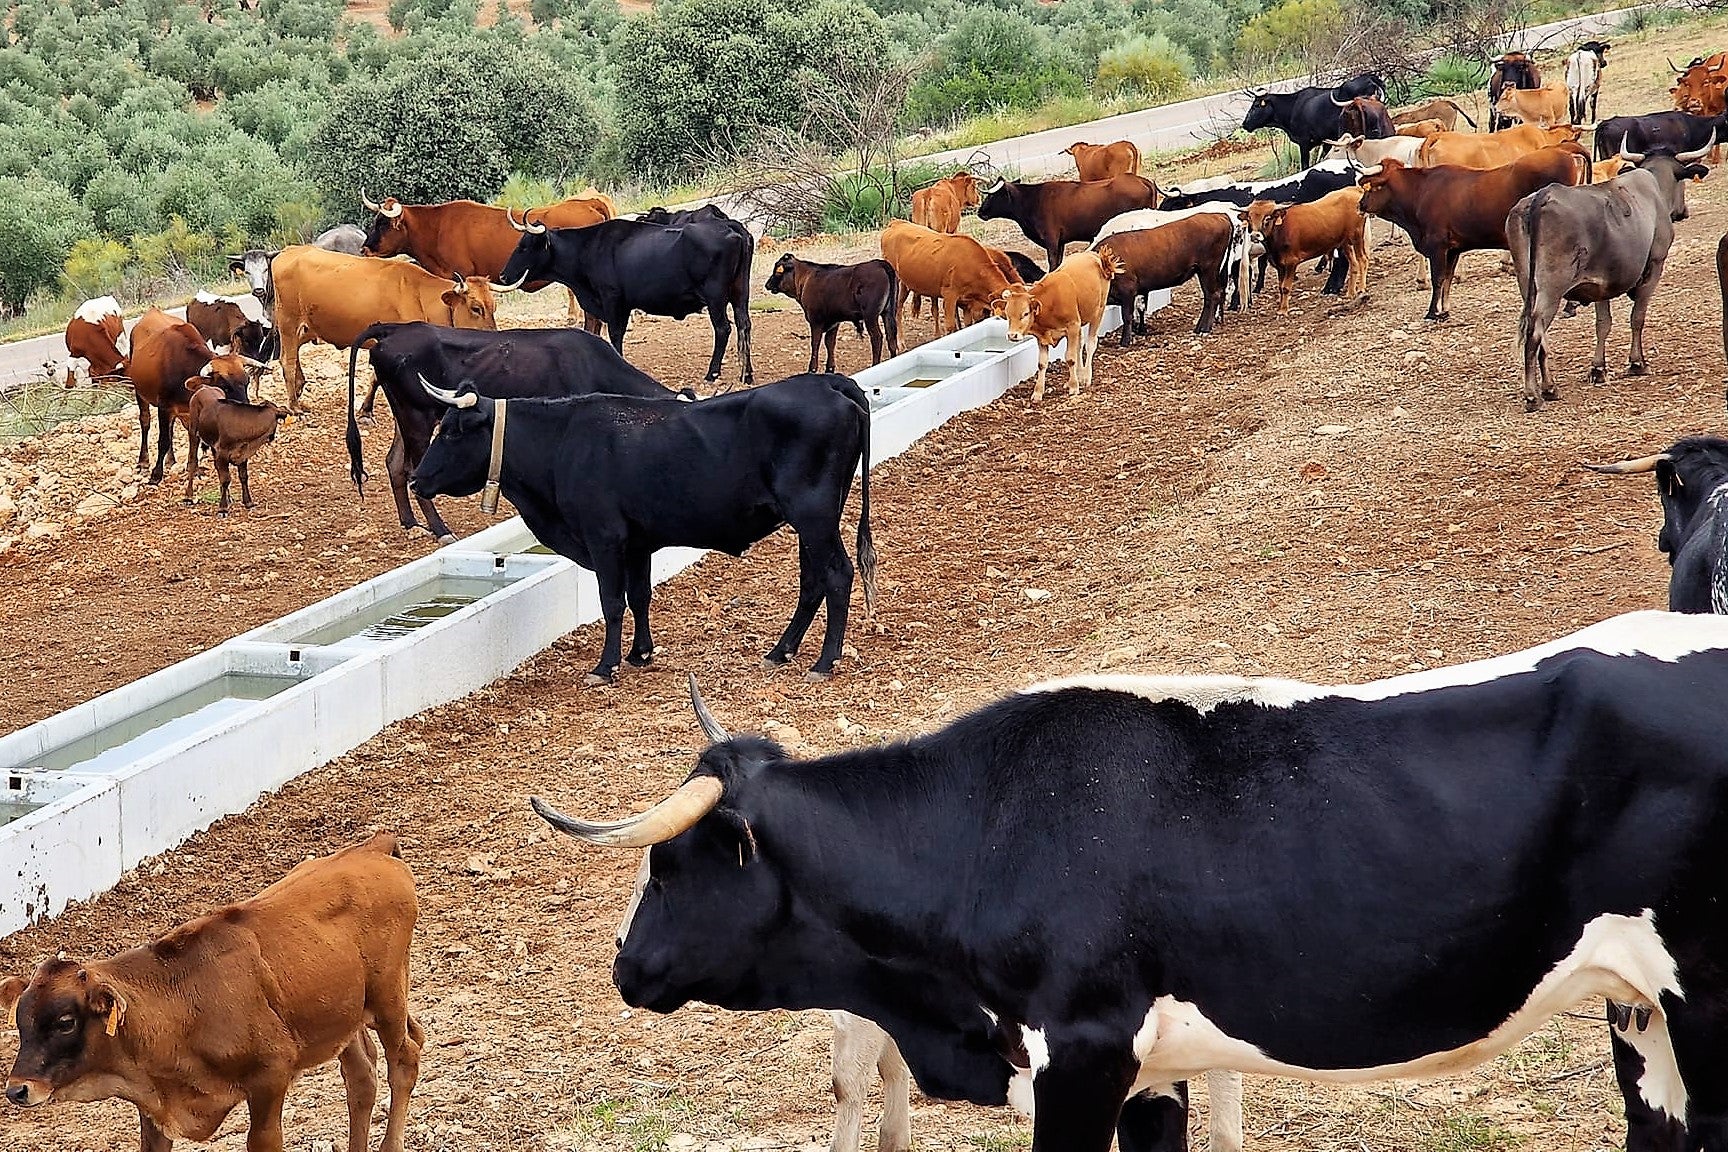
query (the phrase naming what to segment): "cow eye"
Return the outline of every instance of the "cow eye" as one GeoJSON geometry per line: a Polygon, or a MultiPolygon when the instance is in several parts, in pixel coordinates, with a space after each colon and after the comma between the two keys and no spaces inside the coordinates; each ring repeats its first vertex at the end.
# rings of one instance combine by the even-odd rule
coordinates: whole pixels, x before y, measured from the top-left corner
{"type": "Polygon", "coordinates": [[[77,1026],[77,1018],[73,1015],[67,1014],[54,1019],[52,1027],[53,1031],[60,1034],[65,1034],[74,1031],[77,1026]]]}

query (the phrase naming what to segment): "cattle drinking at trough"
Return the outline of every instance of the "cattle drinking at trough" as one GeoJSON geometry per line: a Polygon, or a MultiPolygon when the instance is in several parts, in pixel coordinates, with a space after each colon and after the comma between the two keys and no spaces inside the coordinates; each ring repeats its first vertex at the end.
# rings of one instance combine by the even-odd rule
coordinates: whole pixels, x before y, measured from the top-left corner
{"type": "MultiPolygon", "coordinates": [[[[349,415],[346,438],[353,483],[363,493],[366,474],[361,457],[361,440],[353,406],[358,355],[363,348],[369,348],[375,388],[381,388],[390,404],[396,429],[386,458],[386,471],[401,525],[410,531],[420,525],[409,502],[408,478],[421,461],[446,408],[423,389],[422,379],[448,390],[463,382],[490,398],[552,398],[600,393],[671,400],[696,398],[692,390],[676,393],[625,361],[605,340],[581,330],[559,329],[465,330],[418,322],[372,324],[358,333],[349,347],[349,415]]],[[[426,530],[447,544],[455,539],[428,496],[416,495],[426,530]]]]}
{"type": "Polygon", "coordinates": [[[304,377],[298,356],[302,343],[319,340],[338,348],[351,348],[359,332],[376,323],[419,321],[466,329],[495,329],[496,294],[514,289],[491,286],[484,277],[447,280],[410,264],[327,252],[306,246],[286,248],[271,262],[277,297],[274,315],[281,346],[281,363],[290,412],[300,413],[304,377]]]}
{"type": "Polygon", "coordinates": [[[1567,144],[1530,153],[1503,167],[1481,170],[1452,166],[1409,168],[1387,159],[1378,171],[1362,175],[1361,211],[1394,223],[1410,236],[1414,249],[1428,260],[1431,283],[1431,303],[1425,318],[1438,321],[1448,319],[1450,289],[1460,255],[1467,251],[1507,248],[1507,216],[1515,202],[1552,183],[1573,185],[1589,172],[1588,156],[1575,145],[1567,144]]]}
{"type": "Polygon", "coordinates": [[[992,310],[1007,320],[1009,340],[1031,338],[1038,344],[1039,358],[1032,400],[1039,403],[1043,397],[1050,349],[1063,339],[1070,371],[1069,394],[1077,397],[1091,382],[1093,364],[1113,280],[1126,269],[1108,246],[1073,254],[1033,286],[1010,285],[992,310]]]}
{"type": "Polygon", "coordinates": [[[251,403],[229,399],[218,387],[207,385],[195,390],[190,400],[187,421],[190,439],[186,490],[183,503],[192,505],[201,444],[209,447],[213,468],[218,478],[220,493],[218,515],[225,516],[229,513],[231,468],[238,472],[243,507],[250,509],[254,506],[249,487],[249,461],[265,444],[273,442],[279,427],[287,417],[287,411],[269,402],[251,403]]]}
{"type": "Polygon", "coordinates": [[[1364,297],[1367,292],[1368,251],[1365,236],[1366,219],[1361,208],[1362,195],[1355,189],[1346,188],[1311,203],[1280,206],[1270,201],[1256,201],[1248,207],[1247,223],[1252,234],[1263,244],[1268,259],[1279,271],[1279,315],[1287,315],[1298,266],[1304,262],[1340,250],[1345,252],[1348,270],[1346,293],[1364,297]]]}
{"type": "Polygon", "coordinates": [[[1569,122],[1582,125],[1597,121],[1601,78],[1610,44],[1606,41],[1592,40],[1581,44],[1566,60],[1565,84],[1568,94],[1569,122]]]}
{"type": "Polygon", "coordinates": [[[76,383],[124,375],[131,346],[120,305],[113,296],[104,296],[83,302],[66,325],[64,337],[69,357],[64,364],[50,369],[68,388],[76,383]]]}
{"type": "Polygon", "coordinates": [[[1153,181],[1138,175],[1119,175],[1105,181],[1087,182],[1052,180],[1037,183],[1002,180],[986,191],[978,211],[980,219],[1008,219],[1014,221],[1029,240],[1045,249],[1047,267],[1053,270],[1060,265],[1067,245],[1074,242],[1091,242],[1100,226],[1111,217],[1133,209],[1158,207],[1159,193],[1153,181]]]}
{"type": "Polygon", "coordinates": [[[1063,150],[1063,154],[1071,156],[1074,160],[1079,181],[1086,182],[1107,180],[1119,175],[1138,175],[1142,158],[1137,146],[1127,140],[1120,140],[1108,144],[1076,143],[1063,150]]]}
{"type": "Polygon", "coordinates": [[[627,601],[635,621],[629,664],[647,666],[655,656],[649,625],[652,553],[675,546],[704,548],[737,556],[783,524],[799,537],[800,582],[796,608],[784,633],[764,659],[769,666],[784,666],[795,656],[818,607],[827,604],[824,643],[808,677],[826,679],[841,654],[855,574],[840,533],[840,520],[855,472],[862,470],[856,552],[867,608],[874,603],[876,556],[869,525],[869,406],[861,388],[846,376],[803,374],[779,382],[688,404],[626,396],[587,396],[556,400],[493,400],[469,390],[426,389],[448,406],[436,437],[412,477],[411,488],[420,497],[473,495],[494,478],[536,539],[596,574],[605,628],[604,648],[587,682],[610,683],[620,664],[623,615],[627,601]]]}
{"type": "Polygon", "coordinates": [[[1506,126],[1507,122],[1498,109],[1503,93],[1509,89],[1536,89],[1542,86],[1541,73],[1528,54],[1522,51],[1512,51],[1503,54],[1492,67],[1488,84],[1487,96],[1489,108],[1488,129],[1492,133],[1506,126]]]}
{"type": "Polygon", "coordinates": [[[550,228],[543,224],[524,224],[515,248],[498,279],[513,289],[530,280],[555,280],[570,288],[590,318],[603,322],[612,345],[621,354],[632,310],[680,319],[705,309],[714,332],[713,352],[704,378],[711,383],[719,378],[728,339],[735,329],[744,385],[753,383],[749,299],[751,262],[756,244],[746,229],[731,219],[692,218],[682,223],[665,225],[646,221],[612,219],[581,228],[550,228]]]}
{"type": "Polygon", "coordinates": [[[1689,436],[1657,455],[1605,465],[1589,465],[1595,471],[1617,475],[1654,473],[1657,493],[1664,514],[1656,545],[1672,565],[1668,607],[1673,612],[1728,614],[1728,471],[1728,439],[1689,436]]]}
{"type": "Polygon", "coordinates": [[[412,877],[389,833],[380,833],[363,843],[301,863],[258,895],[185,923],[157,940],[107,959],[80,963],[62,956],[44,961],[28,980],[16,976],[0,983],[0,1015],[15,1014],[21,1044],[4,1093],[18,1107],[122,1098],[138,1107],[141,1152],[167,1152],[173,1140],[209,1141],[238,1104],[247,1104],[247,1152],[282,1152],[285,1097],[300,1074],[336,1059],[348,1102],[348,1152],[367,1152],[377,1087],[375,1032],[383,1053],[391,1097],[380,1152],[403,1152],[409,1100],[418,1079],[424,1034],[409,1010],[409,952],[418,909],[412,877]]]}
{"type": "Polygon", "coordinates": [[[157,409],[158,440],[156,461],[147,483],[160,483],[167,463],[174,462],[173,421],[188,419],[192,392],[207,383],[217,386],[230,400],[247,401],[255,376],[269,366],[235,352],[219,354],[210,348],[192,325],[156,308],[141,316],[131,331],[131,352],[126,373],[135,391],[140,431],[139,471],[145,467],[148,443],[149,408],[157,409]]]}
{"type": "Polygon", "coordinates": [[[990,251],[969,236],[941,234],[904,221],[890,220],[879,238],[884,258],[894,270],[900,286],[897,308],[912,294],[930,297],[935,303],[935,332],[942,335],[944,319],[952,330],[989,316],[992,302],[1014,281],[994,260],[990,251]]]}
{"type": "Polygon", "coordinates": [[[1605,185],[1542,188],[1513,205],[1506,223],[1506,236],[1519,281],[1522,303],[1519,332],[1524,364],[1524,397],[1527,409],[1535,411],[1557,394],[1547,370],[1545,336],[1562,301],[1596,305],[1596,347],[1589,378],[1595,383],[1607,380],[1606,341],[1612,323],[1611,300],[1621,294],[1631,297],[1629,376],[1648,373],[1643,344],[1644,320],[1662,275],[1674,237],[1673,224],[1686,218],[1685,184],[1708,174],[1708,169],[1696,163],[1712,146],[1708,143],[1692,153],[1622,153],[1622,159],[1636,166],[1605,185]]]}
{"type": "Polygon", "coordinates": [[[698,714],[711,743],[679,790],[639,816],[597,825],[534,802],[554,828],[603,847],[648,847],[647,882],[612,968],[625,1003],[665,1014],[694,999],[735,1011],[821,1006],[873,1019],[893,1038],[922,1088],[987,1104],[1006,1100],[1011,1074],[981,1058],[994,1032],[1033,1055],[1034,1147],[1104,1152],[1129,1095],[1215,1069],[1342,1083],[1455,1074],[1496,1056],[1587,996],[1611,1001],[1614,1035],[1638,1058],[1621,1079],[1624,1093],[1680,1125],[1693,1148],[1720,1147],[1722,1108],[1720,916],[1728,885],[1714,862],[1728,819],[1714,799],[1728,786],[1728,620],[1647,612],[1618,617],[1522,653],[1350,687],[1228,677],[1083,676],[1041,685],[908,741],[797,762],[762,736],[730,737],[703,705],[698,714]],[[951,1025],[982,1008],[991,1024],[964,1038],[951,1025]]]}
{"type": "Polygon", "coordinates": [[[802,260],[787,252],[778,259],[765,285],[765,291],[782,293],[798,301],[809,325],[811,350],[807,372],[816,372],[819,346],[826,339],[826,372],[835,372],[835,349],[840,324],[851,322],[862,336],[867,328],[871,339],[872,365],[881,362],[885,334],[890,355],[899,355],[899,282],[892,266],[885,260],[872,260],[853,265],[835,265],[802,260]]]}
{"type": "Polygon", "coordinates": [[[1308,87],[1289,93],[1255,93],[1243,122],[1242,129],[1248,133],[1271,127],[1282,130],[1299,149],[1301,168],[1310,167],[1313,152],[1326,141],[1342,135],[1341,118],[1344,110],[1356,98],[1368,96],[1384,102],[1385,88],[1379,77],[1366,72],[1335,88],[1308,87]]]}

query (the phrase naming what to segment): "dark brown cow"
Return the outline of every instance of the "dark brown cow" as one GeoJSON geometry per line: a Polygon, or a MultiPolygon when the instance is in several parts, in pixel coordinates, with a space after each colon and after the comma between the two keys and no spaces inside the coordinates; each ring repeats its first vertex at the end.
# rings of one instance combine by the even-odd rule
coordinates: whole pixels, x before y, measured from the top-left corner
{"type": "Polygon", "coordinates": [[[1131,210],[1157,207],[1159,195],[1153,180],[1136,175],[1121,175],[1105,181],[1090,182],[1053,180],[1037,183],[1002,181],[986,192],[978,212],[981,219],[1013,219],[1030,240],[1045,248],[1048,268],[1059,267],[1068,243],[1093,241],[1100,227],[1112,217],[1131,210]]]}
{"type": "Polygon", "coordinates": [[[1495,63],[1490,76],[1488,88],[1489,119],[1488,127],[1491,132],[1506,126],[1508,122],[1497,110],[1502,92],[1507,88],[1537,89],[1543,86],[1540,71],[1527,53],[1521,51],[1507,52],[1495,63]]]}
{"type": "Polygon", "coordinates": [[[1196,277],[1204,295],[1194,332],[1207,334],[1222,316],[1228,282],[1227,270],[1238,227],[1230,215],[1214,211],[1200,211],[1155,227],[1114,233],[1106,241],[1123,268],[1111,280],[1108,302],[1120,307],[1122,318],[1120,344],[1129,347],[1137,325],[1141,336],[1146,332],[1144,314],[1136,315],[1136,301],[1151,291],[1175,287],[1196,277]]]}
{"type": "Polygon", "coordinates": [[[279,354],[279,342],[275,338],[273,323],[261,300],[249,293],[223,297],[207,291],[201,291],[186,305],[186,318],[213,349],[238,352],[249,357],[268,360],[279,354]]]}
{"type": "Polygon", "coordinates": [[[1350,100],[1340,113],[1341,136],[1359,136],[1369,139],[1383,139],[1396,134],[1396,128],[1386,107],[1381,101],[1372,97],[1358,97],[1350,100]]]}
{"type": "Polygon", "coordinates": [[[201,443],[208,446],[220,487],[218,515],[227,516],[229,511],[230,468],[236,466],[240,482],[243,507],[250,509],[254,506],[249,487],[248,461],[266,444],[274,441],[278,427],[287,419],[287,411],[269,402],[245,403],[231,400],[215,386],[203,386],[192,394],[188,416],[190,442],[186,492],[183,503],[192,504],[201,443]]]}
{"type": "Polygon", "coordinates": [[[1530,153],[1501,168],[1481,170],[1445,165],[1433,168],[1409,168],[1394,160],[1386,160],[1377,172],[1363,174],[1360,210],[1386,219],[1409,233],[1414,248],[1429,260],[1432,288],[1427,320],[1446,320],[1449,315],[1449,291],[1459,257],[1465,251],[1507,248],[1506,218],[1515,202],[1548,184],[1580,184],[1589,170],[1589,155],[1575,144],[1563,144],[1530,153]]]}
{"type": "Polygon", "coordinates": [[[872,260],[853,265],[839,265],[800,260],[790,253],[781,255],[765,285],[766,291],[782,293],[798,301],[810,328],[811,353],[807,372],[816,372],[819,346],[826,338],[826,372],[835,372],[835,348],[840,324],[852,322],[861,336],[867,328],[872,342],[872,366],[882,359],[884,330],[891,355],[899,355],[898,309],[899,282],[892,266],[885,260],[872,260]]]}
{"type": "Polygon", "coordinates": [[[138,469],[145,467],[148,442],[149,408],[157,408],[158,446],[156,462],[147,482],[160,483],[166,464],[174,461],[173,420],[187,421],[193,391],[206,382],[219,387],[228,398],[245,403],[255,376],[269,366],[238,353],[216,354],[192,325],[158,309],[151,309],[138,320],[131,333],[131,354],[127,374],[135,388],[141,436],[138,469]]]}
{"type": "Polygon", "coordinates": [[[62,957],[43,962],[28,981],[16,977],[0,982],[0,1018],[14,1013],[21,1043],[4,1094],[17,1107],[124,1099],[138,1108],[141,1152],[168,1152],[174,1140],[210,1141],[234,1107],[248,1105],[247,1152],[283,1152],[283,1101],[299,1074],[336,1059],[347,1092],[349,1152],[366,1152],[377,1089],[375,1031],[383,1051],[390,1090],[389,1114],[379,1152],[403,1152],[409,1098],[417,1081],[424,1034],[409,1012],[409,952],[418,910],[413,881],[391,834],[379,833],[366,842],[301,864],[255,897],[187,922],[152,943],[86,964],[62,957]]]}

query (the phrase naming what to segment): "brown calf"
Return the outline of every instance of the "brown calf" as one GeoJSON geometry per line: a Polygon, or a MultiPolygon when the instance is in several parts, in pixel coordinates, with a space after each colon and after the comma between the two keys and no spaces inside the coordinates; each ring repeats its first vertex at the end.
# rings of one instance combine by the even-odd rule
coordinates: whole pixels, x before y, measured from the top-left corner
{"type": "Polygon", "coordinates": [[[1561,80],[1536,89],[1503,88],[1495,109],[1502,119],[1524,121],[1545,129],[1570,122],[1570,95],[1565,83],[1561,80]]]}
{"type": "Polygon", "coordinates": [[[1012,282],[984,246],[966,235],[946,235],[898,219],[886,225],[881,236],[882,253],[900,281],[897,309],[912,292],[939,300],[935,324],[937,334],[942,334],[944,313],[950,326],[958,330],[963,320],[967,325],[990,314],[991,304],[1012,282]]]}
{"type": "Polygon", "coordinates": [[[911,200],[911,222],[935,231],[950,234],[956,233],[966,208],[975,208],[981,203],[977,179],[970,171],[961,170],[913,193],[911,200]]]}
{"type": "Polygon", "coordinates": [[[248,1106],[247,1152],[282,1152],[284,1095],[300,1073],[336,1059],[347,1091],[350,1152],[366,1152],[376,1088],[376,1049],[365,1030],[370,1026],[382,1044],[392,1099],[380,1152],[402,1152],[409,1098],[417,1080],[423,1036],[408,1007],[409,948],[418,909],[412,876],[398,856],[395,836],[381,832],[362,844],[299,865],[261,893],[180,926],[156,941],[102,961],[47,960],[30,978],[0,982],[0,1011],[14,1012],[21,1045],[4,1093],[15,1106],[125,1098],[140,1112],[141,1152],[167,1152],[173,1140],[208,1141],[238,1103],[248,1106]]]}
{"type": "Polygon", "coordinates": [[[248,462],[264,444],[272,442],[280,425],[286,420],[288,413],[271,402],[246,403],[228,399],[220,389],[206,385],[193,391],[188,416],[190,442],[185,503],[192,504],[200,444],[208,446],[220,485],[219,515],[226,516],[229,510],[230,466],[237,466],[243,506],[250,510],[254,505],[249,488],[248,462]]]}
{"type": "Polygon", "coordinates": [[[1360,190],[1347,187],[1331,193],[1312,203],[1279,206],[1270,201],[1255,201],[1247,207],[1248,228],[1263,245],[1268,259],[1279,272],[1279,315],[1287,315],[1299,264],[1342,249],[1349,265],[1345,294],[1366,295],[1368,256],[1360,190]]]}
{"type": "Polygon", "coordinates": [[[1070,366],[1070,396],[1076,396],[1091,382],[1093,361],[1113,279],[1125,270],[1109,246],[1076,253],[1033,286],[1013,285],[1005,289],[991,310],[1007,320],[1011,341],[1032,337],[1038,344],[1039,360],[1032,400],[1037,403],[1043,399],[1050,348],[1059,340],[1066,339],[1066,358],[1070,366]]]}
{"type": "Polygon", "coordinates": [[[778,259],[765,285],[766,291],[783,293],[798,301],[809,325],[811,348],[808,372],[816,372],[819,344],[826,338],[826,372],[835,372],[835,348],[840,324],[850,321],[861,336],[867,327],[870,334],[873,366],[882,359],[884,329],[891,355],[899,355],[898,311],[899,283],[893,268],[886,260],[872,260],[853,265],[839,265],[800,260],[788,252],[778,259]]]}
{"type": "Polygon", "coordinates": [[[1062,151],[1074,158],[1079,180],[1084,182],[1107,180],[1119,175],[1133,175],[1139,173],[1141,158],[1138,148],[1130,141],[1122,140],[1103,145],[1077,142],[1062,151]]]}
{"type": "Polygon", "coordinates": [[[1418,163],[1423,167],[1450,165],[1478,169],[1498,168],[1539,149],[1567,143],[1576,144],[1582,135],[1582,128],[1564,125],[1547,128],[1526,124],[1489,133],[1444,132],[1429,137],[1421,146],[1418,163]]]}
{"type": "Polygon", "coordinates": [[[1135,317],[1138,298],[1154,290],[1172,288],[1197,277],[1204,297],[1194,332],[1209,333],[1222,314],[1228,282],[1226,270],[1236,235],[1236,223],[1223,212],[1198,212],[1154,227],[1110,234],[1107,243],[1122,267],[1111,279],[1108,300],[1122,310],[1121,346],[1129,347],[1136,327],[1141,335],[1146,331],[1144,316],[1135,317]]]}
{"type": "Polygon", "coordinates": [[[206,343],[194,327],[158,309],[150,309],[134,324],[127,374],[135,388],[141,436],[138,469],[145,467],[148,438],[149,408],[157,408],[158,440],[157,460],[147,482],[160,483],[166,464],[174,461],[173,420],[187,421],[191,397],[188,381],[199,387],[202,382],[217,385],[231,400],[246,401],[256,375],[268,369],[267,365],[234,352],[218,355],[206,343]]]}
{"type": "Polygon", "coordinates": [[[1387,220],[1406,231],[1415,249],[1429,260],[1432,285],[1431,302],[1426,319],[1443,320],[1449,317],[1449,291],[1460,255],[1465,251],[1507,248],[1506,218],[1515,202],[1549,184],[1576,185],[1589,170],[1588,153],[1570,143],[1534,152],[1498,169],[1478,170],[1448,165],[1434,168],[1408,168],[1394,160],[1385,161],[1378,172],[1362,176],[1360,210],[1387,220]]]}
{"type": "Polygon", "coordinates": [[[1441,97],[1391,113],[1394,126],[1404,126],[1430,119],[1439,120],[1444,131],[1455,130],[1457,120],[1461,117],[1474,129],[1476,124],[1455,101],[1441,97]]]}

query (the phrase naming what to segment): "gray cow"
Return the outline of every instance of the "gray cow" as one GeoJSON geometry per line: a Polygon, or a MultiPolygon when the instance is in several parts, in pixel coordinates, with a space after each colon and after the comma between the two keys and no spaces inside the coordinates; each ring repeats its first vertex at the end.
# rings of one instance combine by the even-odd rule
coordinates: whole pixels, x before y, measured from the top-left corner
{"type": "Polygon", "coordinates": [[[1523,299],[1520,333],[1525,373],[1524,393],[1527,410],[1535,411],[1557,394],[1547,372],[1544,339],[1562,301],[1596,305],[1596,347],[1589,379],[1596,383],[1606,379],[1606,341],[1612,322],[1610,301],[1623,294],[1632,298],[1629,376],[1648,372],[1642,340],[1645,317],[1673,241],[1673,223],[1687,218],[1684,181],[1705,176],[1709,170],[1696,163],[1714,144],[1714,139],[1698,151],[1629,153],[1623,142],[1620,157],[1636,167],[1607,182],[1573,187],[1550,185],[1519,200],[1508,214],[1506,232],[1523,299]]]}

